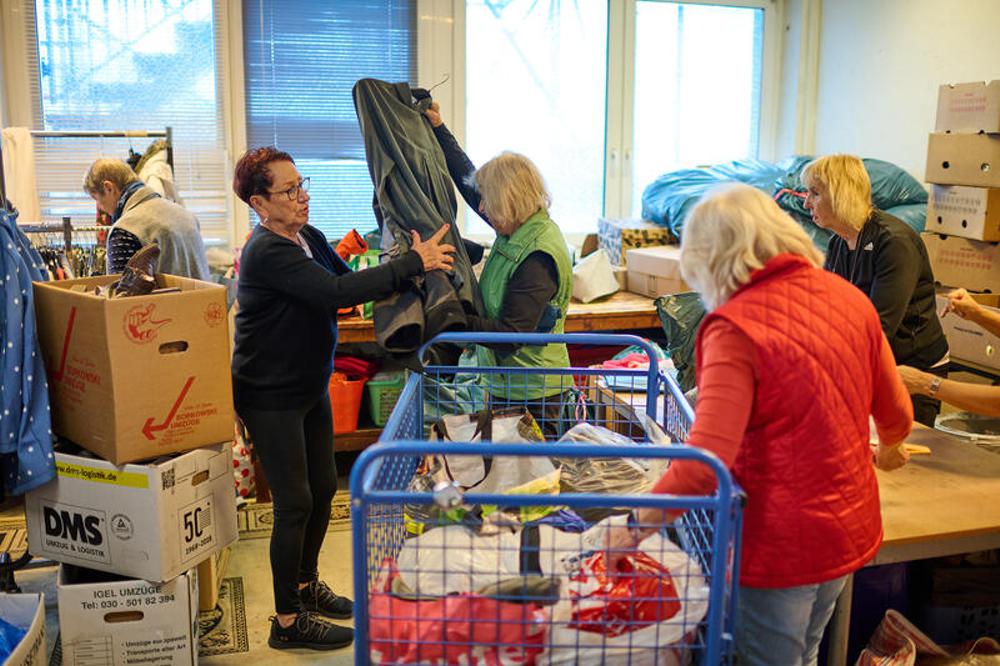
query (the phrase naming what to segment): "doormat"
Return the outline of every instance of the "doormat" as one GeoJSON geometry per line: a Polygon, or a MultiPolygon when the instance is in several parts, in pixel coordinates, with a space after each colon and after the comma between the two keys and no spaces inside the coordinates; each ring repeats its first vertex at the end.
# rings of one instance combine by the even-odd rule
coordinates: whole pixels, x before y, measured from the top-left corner
{"type": "MultiPolygon", "coordinates": [[[[273,524],[273,512],[272,503],[248,503],[238,510],[238,517],[239,535],[241,539],[265,538],[270,536],[273,524]]],[[[339,491],[332,502],[329,526],[329,531],[345,531],[350,529],[350,502],[349,493],[345,491],[339,491]]]]}
{"type": "Polygon", "coordinates": [[[28,545],[25,516],[24,518],[23,512],[20,516],[14,517],[6,517],[0,518],[0,553],[8,552],[12,559],[16,559],[27,549],[28,545]]]}
{"type": "MultiPolygon", "coordinates": [[[[249,652],[249,644],[246,623],[245,601],[241,576],[223,579],[216,608],[210,611],[200,612],[198,620],[200,645],[199,657],[249,652]]],[[[61,637],[57,635],[53,652],[49,661],[49,666],[62,666],[61,637]]]]}
{"type": "Polygon", "coordinates": [[[200,646],[199,655],[203,657],[208,656],[246,652],[250,651],[246,623],[246,611],[242,577],[231,577],[223,579],[219,594],[219,600],[214,610],[199,612],[199,628],[200,646]]]}

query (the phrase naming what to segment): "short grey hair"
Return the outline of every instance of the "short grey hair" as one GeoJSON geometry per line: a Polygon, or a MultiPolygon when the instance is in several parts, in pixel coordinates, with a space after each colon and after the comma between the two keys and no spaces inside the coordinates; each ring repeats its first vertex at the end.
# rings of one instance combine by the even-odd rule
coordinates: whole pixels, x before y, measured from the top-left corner
{"type": "Polygon", "coordinates": [[[84,180],[83,187],[88,194],[95,194],[101,191],[103,182],[110,181],[119,189],[123,190],[130,184],[140,179],[128,164],[121,160],[108,158],[103,158],[95,161],[89,169],[84,180]]]}
{"type": "Polygon", "coordinates": [[[823,257],[804,230],[767,195],[753,187],[742,184],[724,184],[707,192],[687,218],[683,229],[681,255],[681,271],[684,278],[701,296],[706,307],[711,310],[726,302],[739,288],[748,282],[753,271],[761,268],[773,257],[785,253],[801,256],[817,267],[822,265],[823,257]]]}

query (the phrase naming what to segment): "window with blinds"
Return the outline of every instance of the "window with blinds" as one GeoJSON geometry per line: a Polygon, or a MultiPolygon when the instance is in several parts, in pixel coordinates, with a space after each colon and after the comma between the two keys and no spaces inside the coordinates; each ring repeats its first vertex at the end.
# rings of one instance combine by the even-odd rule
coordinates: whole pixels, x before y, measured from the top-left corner
{"type": "MultiPolygon", "coordinates": [[[[59,132],[90,130],[172,130],[175,180],[186,207],[198,216],[204,237],[230,240],[226,195],[225,128],[222,111],[223,71],[219,44],[224,33],[213,0],[26,0],[27,33],[38,49],[28,54],[37,129],[59,132]]],[[[35,137],[35,155],[43,218],[69,216],[89,221],[95,217],[95,203],[81,188],[89,164],[99,157],[128,158],[130,148],[142,154],[153,140],[149,138],[83,138],[61,137],[35,137]]]]}
{"type": "Polygon", "coordinates": [[[271,144],[291,154],[302,174],[311,178],[310,223],[323,230],[330,239],[338,238],[354,227],[363,234],[377,226],[372,209],[373,189],[365,158],[364,148],[353,104],[352,87],[358,79],[369,77],[386,80],[415,82],[416,71],[415,24],[415,3],[408,0],[353,0],[349,2],[315,2],[311,0],[243,0],[243,16],[247,135],[249,148],[271,144]]]}

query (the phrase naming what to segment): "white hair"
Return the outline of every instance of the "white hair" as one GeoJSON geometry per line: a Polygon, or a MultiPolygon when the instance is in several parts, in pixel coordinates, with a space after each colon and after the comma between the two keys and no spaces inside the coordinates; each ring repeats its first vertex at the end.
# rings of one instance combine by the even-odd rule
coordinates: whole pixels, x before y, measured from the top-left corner
{"type": "Polygon", "coordinates": [[[687,218],[682,233],[681,271],[684,278],[700,295],[706,307],[711,310],[726,302],[740,287],[749,281],[751,272],[762,267],[777,254],[789,253],[804,257],[816,267],[822,266],[822,256],[804,230],[767,195],[753,187],[742,184],[726,184],[714,188],[706,193],[687,218]]]}

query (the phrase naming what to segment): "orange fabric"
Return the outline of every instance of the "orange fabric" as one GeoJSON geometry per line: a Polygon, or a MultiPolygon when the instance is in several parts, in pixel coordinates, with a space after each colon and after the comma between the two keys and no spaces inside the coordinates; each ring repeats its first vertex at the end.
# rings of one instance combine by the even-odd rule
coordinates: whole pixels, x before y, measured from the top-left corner
{"type": "Polygon", "coordinates": [[[369,247],[367,243],[356,230],[352,229],[339,242],[335,249],[336,253],[346,262],[351,256],[363,254],[368,251],[369,247]]]}

